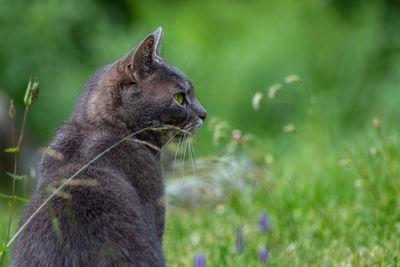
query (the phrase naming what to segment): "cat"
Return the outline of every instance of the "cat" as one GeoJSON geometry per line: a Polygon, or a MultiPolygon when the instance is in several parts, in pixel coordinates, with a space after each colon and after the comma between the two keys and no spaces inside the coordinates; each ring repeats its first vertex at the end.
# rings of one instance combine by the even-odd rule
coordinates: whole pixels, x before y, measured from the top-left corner
{"type": "Polygon", "coordinates": [[[87,82],[70,119],[61,126],[40,162],[38,185],[21,219],[21,223],[25,222],[52,192],[56,195],[36,214],[19,235],[14,246],[11,266],[165,266],[162,250],[162,242],[165,220],[164,186],[161,167],[159,149],[171,139],[186,137],[200,128],[206,118],[207,113],[195,96],[192,83],[185,74],[167,63],[158,55],[162,31],[161,27],[141,41],[132,51],[121,58],[97,71],[87,82]],[[62,188],[60,192],[55,191],[58,186],[99,154],[128,135],[148,128],[107,152],[82,171],[62,188]],[[164,125],[172,125],[173,127],[156,128],[164,125]]]}

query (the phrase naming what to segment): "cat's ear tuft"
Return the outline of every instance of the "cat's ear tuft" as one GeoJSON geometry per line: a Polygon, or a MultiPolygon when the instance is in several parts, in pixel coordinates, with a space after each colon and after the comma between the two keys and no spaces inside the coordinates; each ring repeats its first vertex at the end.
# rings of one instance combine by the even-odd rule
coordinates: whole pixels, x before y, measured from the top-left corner
{"type": "Polygon", "coordinates": [[[160,27],[151,35],[153,35],[155,39],[155,43],[154,48],[155,48],[154,52],[156,55],[160,52],[159,49],[160,51],[160,46],[162,34],[162,27],[160,27]]]}
{"type": "Polygon", "coordinates": [[[142,41],[139,44],[130,54],[129,59],[128,57],[129,62],[126,66],[131,79],[135,82],[139,79],[143,79],[147,77],[154,69],[155,59],[157,55],[160,46],[160,42],[162,34],[162,29],[160,26],[156,31],[149,35],[142,41]]]}

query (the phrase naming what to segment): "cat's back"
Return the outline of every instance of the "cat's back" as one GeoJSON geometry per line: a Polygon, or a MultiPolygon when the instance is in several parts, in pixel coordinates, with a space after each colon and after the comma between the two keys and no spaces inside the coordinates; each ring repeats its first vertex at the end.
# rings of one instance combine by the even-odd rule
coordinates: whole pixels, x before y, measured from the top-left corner
{"type": "Polygon", "coordinates": [[[161,245],[157,237],[149,226],[145,212],[141,205],[141,200],[135,188],[129,182],[125,172],[111,161],[129,148],[122,146],[115,150],[108,151],[107,157],[100,157],[90,165],[81,169],[89,162],[121,138],[118,134],[99,128],[83,128],[72,122],[66,122],[60,129],[42,158],[40,169],[40,180],[38,186],[27,207],[21,221],[23,224],[37,210],[50,194],[55,193],[54,197],[35,216],[21,233],[14,247],[15,255],[11,266],[46,266],[50,264],[54,266],[75,266],[79,265],[92,266],[95,262],[97,266],[119,266],[118,261],[133,266],[139,266],[137,262],[153,263],[149,266],[162,266],[161,245]],[[55,191],[62,183],[66,185],[59,191],[55,191]],[[28,257],[30,262],[20,262],[28,257]],[[74,174],[73,180],[66,181],[74,174]],[[155,254],[150,257],[146,254],[155,254]]]}
{"type": "MultiPolygon", "coordinates": [[[[14,247],[14,256],[12,266],[119,266],[123,265],[136,266],[143,266],[137,263],[142,261],[150,266],[163,266],[161,255],[161,244],[157,243],[157,238],[142,219],[144,217],[143,210],[132,204],[140,201],[134,190],[129,190],[127,186],[117,182],[114,187],[106,187],[100,182],[90,182],[92,183],[66,185],[63,190],[49,201],[46,207],[40,210],[21,233],[14,247]]],[[[36,194],[30,202],[23,217],[22,222],[26,222],[29,216],[33,214],[44,200],[41,194],[36,194]]]]}

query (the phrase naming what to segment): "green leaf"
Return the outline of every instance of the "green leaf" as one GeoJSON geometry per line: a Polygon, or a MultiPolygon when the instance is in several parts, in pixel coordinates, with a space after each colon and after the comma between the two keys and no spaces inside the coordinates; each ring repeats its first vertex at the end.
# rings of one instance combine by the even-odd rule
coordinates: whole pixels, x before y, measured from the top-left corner
{"type": "Polygon", "coordinates": [[[6,147],[5,152],[10,153],[14,153],[19,152],[19,148],[17,147],[13,147],[11,148],[7,148],[6,147]]]}
{"type": "MultiPolygon", "coordinates": [[[[15,195],[15,199],[22,202],[28,202],[28,199],[22,197],[16,196],[15,195]]],[[[8,199],[12,199],[13,197],[9,195],[1,193],[0,192],[0,197],[2,197],[8,199]]]]}
{"type": "Polygon", "coordinates": [[[16,180],[22,180],[27,176],[25,175],[15,175],[9,172],[6,172],[7,175],[16,180]]]}
{"type": "Polygon", "coordinates": [[[7,250],[8,249],[4,246],[0,244],[0,252],[6,252],[7,250]]]}
{"type": "Polygon", "coordinates": [[[24,98],[24,104],[26,105],[28,102],[29,98],[32,85],[32,80],[30,79],[28,83],[24,98]]]}

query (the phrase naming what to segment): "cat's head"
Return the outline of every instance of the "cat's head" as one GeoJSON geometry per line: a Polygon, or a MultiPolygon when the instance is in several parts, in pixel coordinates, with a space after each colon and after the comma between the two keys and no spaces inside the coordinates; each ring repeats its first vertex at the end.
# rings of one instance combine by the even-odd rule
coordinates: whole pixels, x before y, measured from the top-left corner
{"type": "Polygon", "coordinates": [[[201,127],[206,117],[206,111],[195,97],[193,85],[186,75],[174,67],[165,62],[158,54],[162,32],[160,27],[155,32],[149,35],[127,54],[115,62],[99,70],[88,82],[84,93],[77,108],[77,113],[84,117],[86,122],[97,124],[107,123],[119,127],[126,127],[136,130],[147,127],[167,125],[172,125],[193,133],[197,129],[201,127]]]}

